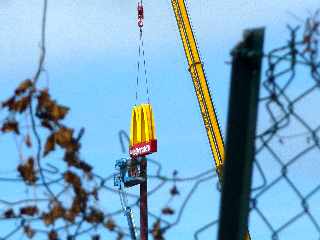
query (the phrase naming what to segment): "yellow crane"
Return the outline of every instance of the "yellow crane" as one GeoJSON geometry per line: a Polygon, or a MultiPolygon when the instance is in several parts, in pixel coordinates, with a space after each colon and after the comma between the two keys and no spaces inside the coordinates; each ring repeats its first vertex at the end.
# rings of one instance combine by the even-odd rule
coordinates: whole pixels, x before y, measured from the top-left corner
{"type": "Polygon", "coordinates": [[[204,71],[203,65],[201,61],[195,39],[191,26],[187,11],[184,0],[172,0],[172,6],[174,11],[178,26],[184,49],[188,63],[188,69],[191,75],[197,98],[200,108],[202,117],[206,130],[210,146],[213,156],[218,174],[220,179],[222,175],[222,169],[224,158],[224,145],[215,109],[212,100],[204,71]]]}
{"type": "MultiPolygon", "coordinates": [[[[197,98],[200,108],[202,117],[215,163],[216,168],[220,183],[222,182],[222,172],[224,161],[224,145],[216,113],[207,83],[203,65],[200,57],[188,14],[184,0],[171,0],[181,38],[188,63],[188,69],[191,75],[197,98]]],[[[249,240],[250,238],[248,231],[243,239],[249,240]]]]}

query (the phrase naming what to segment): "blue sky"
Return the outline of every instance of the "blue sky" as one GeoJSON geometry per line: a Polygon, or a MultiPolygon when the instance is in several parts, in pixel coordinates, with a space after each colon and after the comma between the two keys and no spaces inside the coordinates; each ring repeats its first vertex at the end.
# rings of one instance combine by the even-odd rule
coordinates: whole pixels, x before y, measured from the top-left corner
{"type": "MultiPolygon", "coordinates": [[[[70,106],[72,110],[67,121],[78,130],[84,125],[86,132],[83,142],[83,157],[94,166],[100,174],[105,175],[112,173],[115,160],[123,156],[118,140],[118,129],[129,130],[131,108],[134,104],[138,35],[136,23],[136,1],[103,0],[79,1],[58,0],[54,2],[49,0],[47,35],[47,57],[45,66],[48,72],[51,93],[58,101],[70,106]]],[[[189,176],[213,167],[213,162],[185,59],[176,24],[169,0],[161,1],[151,0],[145,2],[145,22],[144,33],[145,47],[152,102],[154,109],[159,147],[159,152],[153,156],[164,165],[169,174],[175,169],[179,169],[181,176],[189,176]]],[[[247,28],[266,26],[266,42],[265,49],[270,49],[287,34],[285,27],[287,23],[300,23],[288,13],[293,13],[302,18],[319,6],[319,1],[315,0],[250,1],[242,0],[211,1],[207,0],[189,0],[187,4],[216,107],[224,135],[227,114],[230,68],[225,62],[230,60],[229,53],[232,48],[241,38],[243,29],[247,28]]],[[[21,80],[33,75],[38,61],[42,0],[17,1],[3,0],[0,3],[0,84],[1,88],[0,99],[7,97],[21,80]]],[[[190,239],[195,230],[216,217],[219,199],[215,190],[215,182],[210,185],[206,184],[199,191],[188,207],[181,224],[168,234],[168,239],[190,239]]],[[[151,208],[155,208],[164,199],[160,197],[154,200],[150,199],[151,208]]],[[[2,136],[0,140],[0,149],[11,148],[2,136]]],[[[4,154],[13,162],[18,160],[8,149],[4,154]]],[[[203,235],[203,239],[208,239],[214,230],[203,235]]],[[[113,204],[120,204],[115,197],[113,204]]],[[[45,74],[41,79],[45,81],[45,74]]]]}

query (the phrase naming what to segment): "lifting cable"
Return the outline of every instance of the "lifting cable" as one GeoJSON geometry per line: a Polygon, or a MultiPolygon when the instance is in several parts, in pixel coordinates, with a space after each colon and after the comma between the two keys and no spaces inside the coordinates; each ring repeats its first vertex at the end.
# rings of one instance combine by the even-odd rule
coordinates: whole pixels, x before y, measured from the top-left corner
{"type": "Polygon", "coordinates": [[[145,86],[146,90],[147,102],[150,103],[149,88],[149,84],[147,74],[146,60],[144,47],[143,32],[144,18],[144,14],[143,1],[141,0],[138,3],[137,12],[138,10],[138,20],[139,34],[138,53],[137,68],[136,87],[136,96],[135,94],[136,100],[136,105],[138,104],[138,100],[139,96],[138,97],[139,88],[139,84],[142,77],[140,75],[141,62],[142,59],[143,67],[143,72],[145,80],[145,86]]]}

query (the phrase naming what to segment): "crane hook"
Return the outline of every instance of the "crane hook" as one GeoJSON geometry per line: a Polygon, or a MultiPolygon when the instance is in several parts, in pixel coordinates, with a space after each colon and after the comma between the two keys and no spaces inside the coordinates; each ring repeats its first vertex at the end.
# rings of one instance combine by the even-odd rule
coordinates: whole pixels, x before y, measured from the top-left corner
{"type": "Polygon", "coordinates": [[[142,3],[139,2],[138,5],[137,9],[138,11],[138,25],[140,28],[140,30],[143,26],[144,22],[143,23],[144,17],[144,11],[142,3]]]}

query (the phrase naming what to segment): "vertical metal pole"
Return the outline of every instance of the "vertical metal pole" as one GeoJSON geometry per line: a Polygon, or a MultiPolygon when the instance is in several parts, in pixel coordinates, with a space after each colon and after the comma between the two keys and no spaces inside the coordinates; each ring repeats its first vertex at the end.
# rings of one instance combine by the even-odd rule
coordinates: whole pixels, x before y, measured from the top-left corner
{"type": "Polygon", "coordinates": [[[144,182],[140,184],[140,236],[141,240],[148,240],[148,196],[147,191],[148,193],[147,186],[147,159],[144,157],[142,157],[140,166],[141,176],[145,178],[144,182]]]}
{"type": "Polygon", "coordinates": [[[218,240],[241,240],[250,238],[246,231],[248,224],[248,215],[254,153],[257,116],[257,111],[263,50],[264,34],[264,28],[260,28],[245,31],[244,36],[244,40],[238,44],[232,52],[233,57],[231,85],[229,103],[229,109],[227,126],[226,157],[223,173],[222,194],[220,212],[220,219],[218,235],[218,240]]]}

